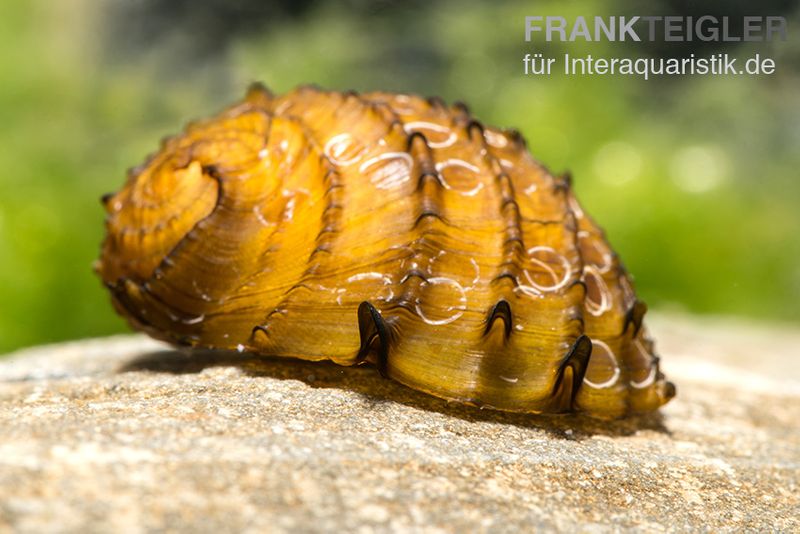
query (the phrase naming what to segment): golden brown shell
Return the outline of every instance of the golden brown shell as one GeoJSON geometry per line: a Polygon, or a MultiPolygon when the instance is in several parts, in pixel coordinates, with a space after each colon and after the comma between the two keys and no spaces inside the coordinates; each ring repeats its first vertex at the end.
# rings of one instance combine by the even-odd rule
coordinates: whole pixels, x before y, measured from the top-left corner
{"type": "Polygon", "coordinates": [[[214,118],[189,125],[184,134],[166,140],[158,153],[131,173],[122,191],[105,199],[108,230],[97,271],[111,291],[115,307],[136,328],[172,343],[240,350],[351,365],[371,360],[381,373],[411,387],[447,399],[509,411],[547,413],[577,410],[603,419],[654,410],[674,396],[674,386],[665,381],[642,323],[645,306],[636,299],[629,277],[596,224],[581,210],[567,179],[555,177],[530,156],[518,132],[485,127],[470,116],[464,105],[445,106],[441,100],[389,93],[339,93],[304,87],[278,97],[255,85],[243,101],[214,118]]]}

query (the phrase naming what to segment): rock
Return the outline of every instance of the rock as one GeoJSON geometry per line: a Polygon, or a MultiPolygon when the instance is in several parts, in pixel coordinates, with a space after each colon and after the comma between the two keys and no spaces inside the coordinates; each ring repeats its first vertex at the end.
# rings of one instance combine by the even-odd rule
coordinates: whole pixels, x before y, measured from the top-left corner
{"type": "Polygon", "coordinates": [[[504,414],[449,404],[379,378],[374,369],[203,352],[189,356],[141,336],[126,336],[26,349],[0,361],[0,527],[21,531],[134,531],[163,529],[194,531],[406,531],[508,531],[544,529],[603,531],[633,528],[649,530],[800,530],[800,367],[797,363],[800,332],[693,318],[656,317],[649,323],[659,342],[664,371],[678,386],[678,397],[658,415],[605,424],[576,416],[546,417],[504,414]]]}

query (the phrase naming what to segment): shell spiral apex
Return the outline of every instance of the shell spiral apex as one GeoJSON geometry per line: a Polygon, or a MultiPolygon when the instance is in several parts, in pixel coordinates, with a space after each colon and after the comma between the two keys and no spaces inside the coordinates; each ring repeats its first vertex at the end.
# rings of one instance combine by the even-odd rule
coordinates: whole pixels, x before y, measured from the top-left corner
{"type": "Polygon", "coordinates": [[[175,344],[239,350],[349,365],[372,361],[380,373],[415,389],[450,400],[507,411],[537,413],[582,412],[602,419],[656,410],[676,394],[674,386],[665,380],[643,323],[646,306],[636,298],[630,278],[597,225],[583,212],[566,178],[552,175],[530,155],[519,132],[486,127],[472,117],[463,103],[448,106],[439,99],[387,93],[338,93],[305,86],[278,97],[256,84],[242,101],[210,119],[191,123],[182,134],[164,140],[158,152],[132,171],[120,192],[104,197],[107,233],[96,270],[111,293],[114,306],[135,328],[175,344]]]}

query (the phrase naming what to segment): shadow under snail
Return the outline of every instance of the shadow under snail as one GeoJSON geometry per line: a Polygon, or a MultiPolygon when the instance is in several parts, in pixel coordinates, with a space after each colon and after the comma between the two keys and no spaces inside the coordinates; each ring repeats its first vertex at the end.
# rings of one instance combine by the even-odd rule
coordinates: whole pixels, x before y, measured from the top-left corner
{"type": "Polygon", "coordinates": [[[458,402],[512,412],[555,413],[575,411],[607,419],[656,410],[675,395],[675,387],[665,380],[642,322],[646,306],[635,297],[630,278],[597,225],[583,212],[566,177],[554,176],[530,155],[519,132],[488,127],[474,119],[463,104],[448,106],[440,99],[388,93],[339,93],[304,86],[279,97],[255,84],[243,100],[210,119],[191,123],[183,134],[163,140],[160,151],[132,171],[120,192],[104,197],[107,233],[96,270],[111,293],[114,306],[133,327],[173,344],[226,349],[350,365],[372,362],[381,374],[420,391],[458,402]]]}

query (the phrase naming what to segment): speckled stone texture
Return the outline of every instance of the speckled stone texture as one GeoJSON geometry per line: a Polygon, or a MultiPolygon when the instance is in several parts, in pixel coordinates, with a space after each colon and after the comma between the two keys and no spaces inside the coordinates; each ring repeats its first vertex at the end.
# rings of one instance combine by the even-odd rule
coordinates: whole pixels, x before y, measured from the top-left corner
{"type": "Polygon", "coordinates": [[[565,530],[612,531],[636,528],[649,531],[716,530],[798,531],[800,518],[800,332],[730,322],[657,316],[650,321],[667,375],[678,385],[678,397],[658,415],[608,424],[574,416],[546,417],[502,414],[449,404],[379,378],[372,367],[348,368],[288,360],[263,360],[245,354],[181,353],[139,335],[91,340],[25,350],[0,361],[0,530],[136,532],[165,529],[196,532],[225,531],[421,531],[428,532],[565,530]]]}

